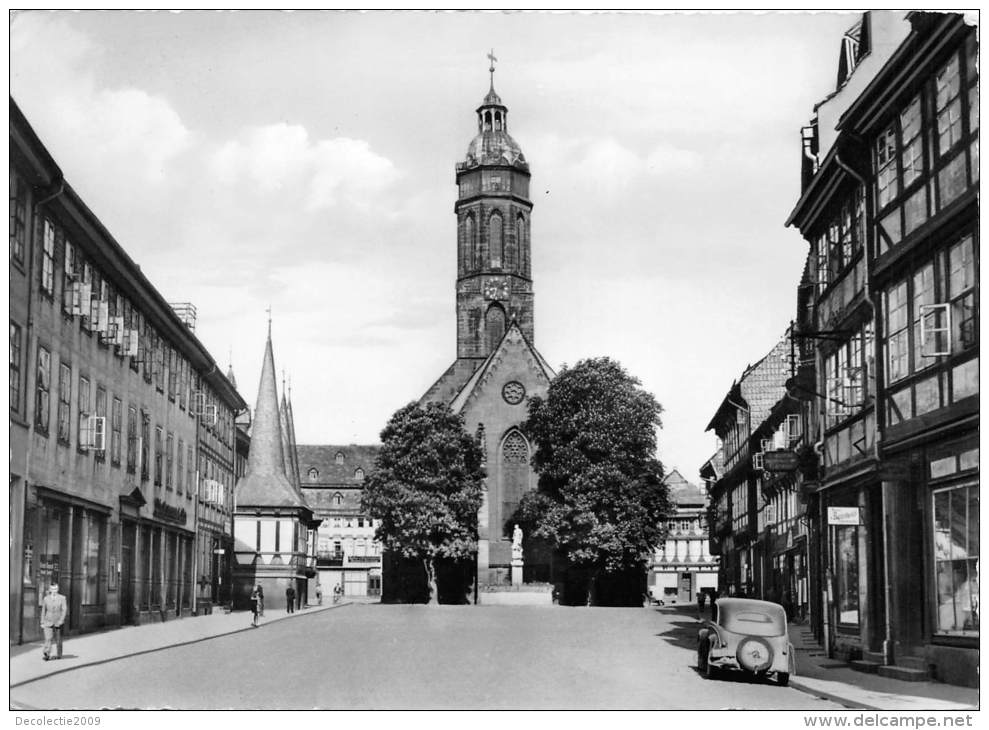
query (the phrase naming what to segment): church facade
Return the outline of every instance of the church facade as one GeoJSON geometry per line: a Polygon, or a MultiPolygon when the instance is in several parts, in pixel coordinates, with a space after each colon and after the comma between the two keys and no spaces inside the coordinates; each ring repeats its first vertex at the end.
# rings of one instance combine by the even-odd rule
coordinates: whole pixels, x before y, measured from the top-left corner
{"type": "MultiPolygon", "coordinates": [[[[535,488],[536,478],[530,464],[533,447],[520,427],[527,415],[527,400],[534,395],[544,395],[554,372],[534,346],[534,299],[531,266],[531,230],[530,169],[524,155],[508,131],[508,110],[493,88],[493,67],[491,88],[476,111],[478,128],[464,160],[456,165],[457,201],[456,359],[421,398],[420,402],[442,401],[464,417],[466,428],[477,435],[485,455],[487,476],[483,504],[479,514],[478,586],[493,585],[510,582],[512,517],[526,491],[535,488]]],[[[541,564],[527,556],[527,580],[550,580],[548,560],[541,564]]]]}

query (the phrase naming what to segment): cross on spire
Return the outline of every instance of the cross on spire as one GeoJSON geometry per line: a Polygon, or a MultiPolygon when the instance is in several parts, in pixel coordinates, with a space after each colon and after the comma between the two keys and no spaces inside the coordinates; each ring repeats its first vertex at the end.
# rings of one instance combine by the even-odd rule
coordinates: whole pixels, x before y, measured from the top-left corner
{"type": "Polygon", "coordinates": [[[495,56],[492,48],[487,55],[488,60],[489,58],[490,64],[489,71],[491,75],[491,87],[493,90],[493,76],[495,69],[494,63],[498,60],[495,56]]]}

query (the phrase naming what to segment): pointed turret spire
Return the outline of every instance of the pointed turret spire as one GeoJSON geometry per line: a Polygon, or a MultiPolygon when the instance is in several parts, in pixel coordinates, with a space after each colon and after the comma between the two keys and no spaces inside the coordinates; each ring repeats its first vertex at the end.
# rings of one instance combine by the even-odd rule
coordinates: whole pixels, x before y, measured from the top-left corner
{"type": "Polygon", "coordinates": [[[293,475],[293,460],[291,454],[292,449],[289,437],[288,414],[288,409],[287,400],[284,388],[284,370],[283,373],[283,388],[279,413],[279,417],[283,457],[283,470],[290,483],[295,487],[296,481],[293,475]]]}
{"type": "Polygon", "coordinates": [[[232,347],[229,353],[229,359],[228,370],[226,376],[231,385],[236,389],[237,385],[232,364],[232,347]]]}
{"type": "Polygon", "coordinates": [[[291,448],[291,454],[293,458],[293,466],[296,483],[300,483],[301,479],[301,474],[298,461],[298,452],[294,424],[294,416],[291,395],[291,380],[289,376],[288,384],[287,417],[289,441],[291,448]]]}
{"type": "Polygon", "coordinates": [[[237,485],[237,504],[244,506],[277,506],[308,507],[286,475],[282,431],[280,419],[273,353],[270,331],[271,323],[269,310],[269,332],[266,345],[251,435],[251,442],[246,473],[237,485]]]}

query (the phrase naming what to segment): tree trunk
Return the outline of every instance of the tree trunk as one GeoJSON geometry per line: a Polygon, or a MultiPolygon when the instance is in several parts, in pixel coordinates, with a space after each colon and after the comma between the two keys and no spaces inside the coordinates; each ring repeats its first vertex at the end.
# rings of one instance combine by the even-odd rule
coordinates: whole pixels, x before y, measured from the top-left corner
{"type": "Polygon", "coordinates": [[[427,604],[431,606],[438,605],[438,589],[436,579],[435,565],[432,556],[423,559],[424,565],[426,572],[427,583],[429,592],[429,596],[427,604]]]}

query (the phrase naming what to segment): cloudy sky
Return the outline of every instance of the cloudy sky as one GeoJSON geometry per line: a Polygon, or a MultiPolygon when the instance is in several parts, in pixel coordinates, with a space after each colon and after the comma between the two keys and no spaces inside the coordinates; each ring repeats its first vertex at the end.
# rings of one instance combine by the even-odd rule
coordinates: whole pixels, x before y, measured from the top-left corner
{"type": "Polygon", "coordinates": [[[499,57],[494,85],[509,109],[509,127],[533,169],[532,253],[537,347],[554,367],[602,354],[618,359],[665,407],[659,457],[693,481],[716,442],[704,429],[734,378],[773,347],[792,317],[806,245],[784,222],[799,194],[800,131],[817,102],[833,90],[841,35],[857,18],[847,14],[654,14],[330,12],[65,12],[18,12],[11,22],[11,92],[71,183],[169,301],[192,301],[199,308],[198,335],[223,366],[231,360],[245,400],[255,399],[270,303],[277,366],[290,374],[299,443],[373,442],[393,410],[420,396],[455,358],[455,169],[476,129],[474,111],[488,89],[487,50],[499,57]]]}

